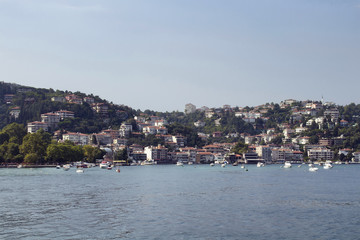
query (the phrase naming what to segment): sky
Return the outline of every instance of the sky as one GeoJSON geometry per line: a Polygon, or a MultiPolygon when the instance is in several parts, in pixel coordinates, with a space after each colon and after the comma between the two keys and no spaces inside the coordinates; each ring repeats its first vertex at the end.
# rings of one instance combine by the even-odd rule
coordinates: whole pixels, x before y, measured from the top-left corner
{"type": "Polygon", "coordinates": [[[308,100],[324,100],[343,105],[360,102],[360,0],[169,0],[21,0],[0,0],[0,81],[15,83],[27,86],[93,94],[116,104],[124,104],[135,109],[161,111],[183,111],[185,104],[191,103],[197,106],[220,107],[226,104],[236,107],[255,106],[271,102],[278,103],[285,99],[308,100]]]}

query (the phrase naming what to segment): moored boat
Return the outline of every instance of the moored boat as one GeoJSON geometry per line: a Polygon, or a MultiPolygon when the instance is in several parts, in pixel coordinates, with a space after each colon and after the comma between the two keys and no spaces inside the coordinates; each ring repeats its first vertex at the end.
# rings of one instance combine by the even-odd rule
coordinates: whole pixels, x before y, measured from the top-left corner
{"type": "Polygon", "coordinates": [[[292,164],[290,162],[286,161],[283,167],[286,168],[291,168],[292,166],[292,164]]]}

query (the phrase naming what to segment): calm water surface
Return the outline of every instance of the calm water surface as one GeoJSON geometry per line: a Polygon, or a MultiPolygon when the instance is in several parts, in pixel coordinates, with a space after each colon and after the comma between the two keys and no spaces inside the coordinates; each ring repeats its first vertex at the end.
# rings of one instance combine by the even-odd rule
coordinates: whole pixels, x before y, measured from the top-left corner
{"type": "Polygon", "coordinates": [[[96,168],[86,169],[84,174],[77,174],[74,169],[67,171],[56,169],[0,169],[0,239],[265,239],[360,239],[360,165],[336,165],[330,170],[321,169],[317,172],[309,172],[307,166],[284,169],[277,165],[263,167],[249,166],[247,172],[239,167],[228,166],[223,169],[219,166],[195,165],[181,167],[180,166],[152,166],[122,167],[120,173],[96,168]]]}

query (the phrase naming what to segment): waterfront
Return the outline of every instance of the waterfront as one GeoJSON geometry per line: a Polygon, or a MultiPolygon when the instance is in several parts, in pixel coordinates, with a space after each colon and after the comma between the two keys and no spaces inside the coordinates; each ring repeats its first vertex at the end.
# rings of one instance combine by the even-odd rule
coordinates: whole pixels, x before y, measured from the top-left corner
{"type": "Polygon", "coordinates": [[[320,168],[318,172],[309,172],[307,166],[284,169],[277,165],[272,165],[261,168],[254,166],[248,166],[249,172],[238,167],[228,166],[223,169],[219,166],[195,165],[181,167],[172,165],[122,167],[120,173],[96,168],[86,169],[84,174],[77,174],[74,169],[67,171],[53,168],[33,169],[0,169],[1,191],[0,206],[0,239],[7,239],[357,239],[360,232],[360,210],[359,165],[339,165],[330,170],[320,168]]]}

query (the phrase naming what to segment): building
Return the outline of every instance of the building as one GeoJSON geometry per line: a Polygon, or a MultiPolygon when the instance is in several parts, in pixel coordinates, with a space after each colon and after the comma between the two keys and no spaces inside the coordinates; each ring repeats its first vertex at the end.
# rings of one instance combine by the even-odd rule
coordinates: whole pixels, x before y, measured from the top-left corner
{"type": "Polygon", "coordinates": [[[130,135],[133,130],[132,124],[130,123],[122,123],[119,130],[121,138],[122,137],[126,137],[130,136],[130,135]]]}
{"type": "Polygon", "coordinates": [[[325,110],[324,115],[325,116],[330,116],[332,121],[336,121],[338,120],[340,115],[339,110],[335,108],[333,108],[325,110]]]}
{"type": "Polygon", "coordinates": [[[21,109],[20,111],[20,107],[16,107],[12,108],[10,112],[9,111],[10,116],[16,120],[20,115],[21,109]]]}
{"type": "Polygon", "coordinates": [[[74,112],[65,110],[59,110],[61,111],[57,111],[54,113],[60,116],[60,120],[62,120],[66,118],[74,118],[74,112]]]}
{"type": "Polygon", "coordinates": [[[55,128],[60,121],[60,115],[57,114],[57,113],[49,112],[51,113],[47,113],[41,114],[41,122],[45,123],[49,126],[47,127],[55,128]]]}
{"type": "Polygon", "coordinates": [[[89,143],[89,135],[81,133],[77,133],[69,132],[62,135],[62,139],[63,141],[67,140],[79,145],[88,145],[89,143]]]}
{"type": "Polygon", "coordinates": [[[27,125],[27,132],[30,133],[35,133],[40,129],[42,129],[47,132],[48,130],[48,125],[47,123],[35,121],[36,122],[29,122],[27,125]]]}
{"type": "Polygon", "coordinates": [[[313,148],[315,149],[310,149],[308,152],[309,159],[312,160],[333,160],[334,158],[334,152],[329,149],[323,148],[313,148]]]}
{"type": "Polygon", "coordinates": [[[189,103],[185,105],[185,112],[184,110],[185,114],[188,114],[196,112],[196,106],[190,103],[189,103]]]}
{"type": "Polygon", "coordinates": [[[168,163],[169,161],[167,156],[168,154],[168,149],[160,145],[159,145],[156,147],[153,146],[145,147],[144,152],[147,156],[147,160],[153,160],[157,162],[158,163],[168,163]]]}

